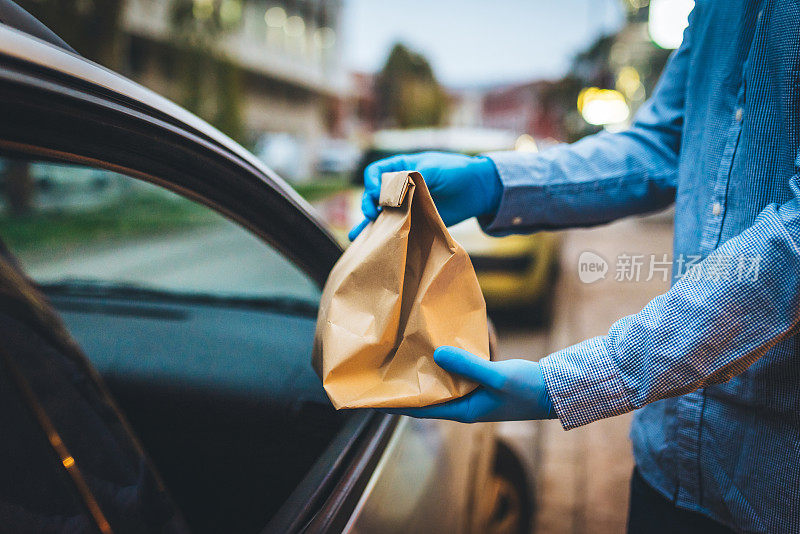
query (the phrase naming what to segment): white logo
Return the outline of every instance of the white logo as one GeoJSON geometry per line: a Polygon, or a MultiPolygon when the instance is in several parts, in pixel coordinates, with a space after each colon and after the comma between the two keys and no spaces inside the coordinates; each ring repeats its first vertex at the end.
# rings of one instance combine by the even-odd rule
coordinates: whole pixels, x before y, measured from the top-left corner
{"type": "Polygon", "coordinates": [[[578,274],[580,281],[587,284],[592,283],[605,278],[609,268],[608,262],[602,257],[594,252],[585,251],[580,254],[578,264],[578,274]]]}

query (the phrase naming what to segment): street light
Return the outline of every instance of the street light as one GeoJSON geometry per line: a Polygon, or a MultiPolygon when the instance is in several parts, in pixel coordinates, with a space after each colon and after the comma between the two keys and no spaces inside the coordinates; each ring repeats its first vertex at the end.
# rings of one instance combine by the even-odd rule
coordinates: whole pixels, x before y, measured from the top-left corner
{"type": "Polygon", "coordinates": [[[633,66],[626,66],[621,68],[617,76],[615,87],[619,91],[624,95],[629,102],[639,102],[643,101],[646,95],[644,86],[641,82],[641,78],[639,73],[633,66]]]}
{"type": "Polygon", "coordinates": [[[665,49],[674,49],[681,45],[684,30],[688,25],[688,16],[694,6],[694,0],[651,0],[649,10],[648,31],[653,42],[658,46],[665,49]]]}

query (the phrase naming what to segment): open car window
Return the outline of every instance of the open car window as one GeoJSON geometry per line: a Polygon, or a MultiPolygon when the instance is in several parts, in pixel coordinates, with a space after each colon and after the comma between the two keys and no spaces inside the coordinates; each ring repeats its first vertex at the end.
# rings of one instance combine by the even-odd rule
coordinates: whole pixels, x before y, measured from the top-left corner
{"type": "Polygon", "coordinates": [[[319,297],[317,285],[284,257],[242,228],[210,209],[159,187],[114,172],[75,165],[32,160],[0,158],[0,233],[27,273],[39,284],[67,289],[150,290],[189,296],[275,300],[295,300],[314,306],[319,297]]]}

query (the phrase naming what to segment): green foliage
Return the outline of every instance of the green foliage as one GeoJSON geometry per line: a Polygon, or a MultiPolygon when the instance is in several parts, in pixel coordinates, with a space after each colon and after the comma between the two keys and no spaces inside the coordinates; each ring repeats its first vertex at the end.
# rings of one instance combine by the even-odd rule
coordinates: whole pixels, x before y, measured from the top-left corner
{"type": "Polygon", "coordinates": [[[31,213],[25,216],[0,216],[0,234],[11,249],[17,251],[37,250],[49,246],[66,247],[95,242],[106,242],[110,239],[123,240],[162,234],[174,230],[213,225],[220,221],[221,217],[209,209],[186,200],[169,198],[159,194],[144,193],[116,203],[90,210],[74,212],[31,213]]]}
{"type": "MultiPolygon", "coordinates": [[[[161,46],[157,53],[175,55],[175,67],[178,72],[180,104],[202,117],[228,135],[240,142],[245,141],[241,104],[243,100],[243,74],[240,68],[227,58],[216,52],[215,42],[238,24],[241,11],[242,0],[176,0],[171,3],[170,19],[173,51],[161,46]]],[[[30,12],[84,56],[116,71],[124,70],[123,53],[127,45],[121,18],[125,0],[20,0],[20,5],[30,12]]]]}
{"type": "Polygon", "coordinates": [[[244,97],[243,80],[244,74],[241,68],[226,57],[215,53],[209,48],[196,46],[184,41],[176,44],[175,59],[179,73],[178,84],[179,104],[208,121],[224,133],[241,143],[245,142],[242,104],[244,97]]]}
{"type": "Polygon", "coordinates": [[[214,43],[237,25],[239,19],[230,17],[231,10],[241,9],[241,2],[237,0],[177,0],[172,4],[171,21],[173,28],[173,45],[176,50],[176,60],[180,75],[181,105],[200,116],[237,141],[245,142],[242,107],[244,74],[239,66],[217,51],[214,43]]]}
{"type": "Polygon", "coordinates": [[[306,182],[295,184],[292,186],[300,195],[310,202],[321,200],[334,195],[340,193],[353,189],[353,185],[348,174],[328,177],[319,177],[313,180],[306,182]]]}
{"type": "Polygon", "coordinates": [[[437,80],[430,65],[424,56],[412,51],[402,44],[398,43],[392,49],[383,68],[378,76],[376,86],[378,105],[378,117],[385,125],[405,128],[440,125],[445,118],[448,106],[447,95],[437,80]]]}
{"type": "Polygon", "coordinates": [[[19,4],[42,22],[82,55],[111,69],[119,69],[121,64],[120,19],[124,0],[18,0],[19,4]]]}
{"type": "Polygon", "coordinates": [[[237,25],[241,16],[242,0],[174,0],[171,5],[170,22],[176,32],[200,45],[206,46],[212,41],[237,25]]]}
{"type": "Polygon", "coordinates": [[[243,80],[244,74],[241,68],[232,62],[223,58],[216,63],[219,92],[217,98],[217,108],[213,122],[215,126],[234,139],[244,142],[243,111],[242,107],[243,95],[243,80]]]}

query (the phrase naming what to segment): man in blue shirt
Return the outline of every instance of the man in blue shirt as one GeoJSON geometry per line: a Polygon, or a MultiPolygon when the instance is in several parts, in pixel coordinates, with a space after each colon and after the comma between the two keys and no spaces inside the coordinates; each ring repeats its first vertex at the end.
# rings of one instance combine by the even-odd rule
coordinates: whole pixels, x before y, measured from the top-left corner
{"type": "Polygon", "coordinates": [[[627,132],[599,134],[537,154],[501,152],[475,158],[439,153],[399,156],[378,162],[366,169],[363,208],[367,221],[376,217],[381,172],[409,169],[422,172],[447,225],[476,215],[487,233],[498,235],[594,225],[675,204],[674,258],[699,259],[685,276],[677,276],[670,290],[650,302],[642,311],[615,322],[608,333],[548,355],[538,363],[520,360],[486,362],[452,346],[439,348],[434,355],[440,366],[478,381],[479,389],[462,399],[429,408],[398,410],[409,415],[471,421],[535,419],[557,416],[567,429],[637,409],[631,431],[636,465],[629,525],[631,531],[727,529],[743,532],[800,532],[800,151],[800,3],[796,0],[698,0],[680,47],[672,56],[650,100],[642,107],[627,132]],[[662,503],[640,498],[649,491],[662,503]]]}

